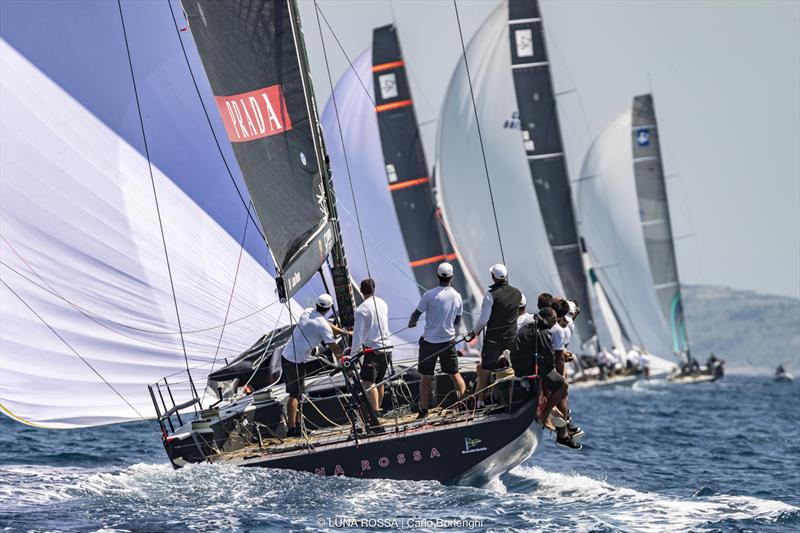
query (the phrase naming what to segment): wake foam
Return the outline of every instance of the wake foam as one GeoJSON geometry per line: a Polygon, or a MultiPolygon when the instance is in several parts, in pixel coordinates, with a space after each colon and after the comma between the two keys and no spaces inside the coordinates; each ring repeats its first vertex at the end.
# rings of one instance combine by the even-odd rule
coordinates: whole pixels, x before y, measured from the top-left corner
{"type": "Polygon", "coordinates": [[[535,466],[518,466],[510,474],[536,482],[536,488],[525,496],[543,504],[558,503],[565,511],[565,515],[570,515],[579,522],[578,527],[588,525],[579,523],[587,519],[595,523],[589,527],[603,526],[615,529],[645,531],[682,531],[710,526],[722,521],[735,521],[754,520],[766,523],[772,523],[789,519],[800,519],[800,508],[778,501],[761,499],[747,496],[715,495],[687,499],[651,492],[643,492],[628,488],[615,486],[583,475],[552,473],[535,466]]]}

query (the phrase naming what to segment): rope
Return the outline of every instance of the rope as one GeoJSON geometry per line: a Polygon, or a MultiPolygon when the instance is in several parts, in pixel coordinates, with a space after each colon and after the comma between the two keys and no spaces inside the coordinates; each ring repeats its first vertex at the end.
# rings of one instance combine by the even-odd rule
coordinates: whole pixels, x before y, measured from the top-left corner
{"type": "MultiPolygon", "coordinates": [[[[155,182],[152,167],[139,97],[132,63],[132,59],[121,4],[121,0],[117,0],[123,34],[129,66],[134,94],[137,106],[137,111],[141,129],[146,158],[147,158],[149,174],[153,192],[155,205],[165,256],[167,268],[180,336],[181,344],[186,366],[186,370],[195,398],[197,393],[190,371],[177,300],[164,231],[155,182]]],[[[197,408],[195,403],[195,410],[197,413],[197,408]]]]}
{"type": "Polygon", "coordinates": [[[458,28],[465,68],[470,91],[472,105],[475,116],[478,136],[481,149],[482,158],[486,176],[492,210],[502,260],[505,264],[505,259],[498,219],[495,205],[493,197],[493,193],[481,130],[472,82],[471,79],[461,24],[456,0],[453,0],[454,7],[458,28]]]}
{"type": "Polygon", "coordinates": [[[97,369],[82,356],[37,312],[15,291],[7,284],[4,280],[0,279],[4,286],[33,314],[76,356],[85,364],[129,407],[144,421],[152,428],[154,428],[152,422],[144,417],[108,380],[107,381],[97,369]]]}

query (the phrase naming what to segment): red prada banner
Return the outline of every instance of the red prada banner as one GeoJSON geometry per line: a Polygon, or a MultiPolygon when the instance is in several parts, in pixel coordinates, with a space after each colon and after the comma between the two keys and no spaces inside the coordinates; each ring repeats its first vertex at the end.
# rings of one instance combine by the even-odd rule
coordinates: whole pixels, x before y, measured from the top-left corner
{"type": "Polygon", "coordinates": [[[231,142],[245,142],[284,132],[293,129],[280,84],[244,93],[227,96],[216,96],[215,98],[229,138],[231,142]]]}

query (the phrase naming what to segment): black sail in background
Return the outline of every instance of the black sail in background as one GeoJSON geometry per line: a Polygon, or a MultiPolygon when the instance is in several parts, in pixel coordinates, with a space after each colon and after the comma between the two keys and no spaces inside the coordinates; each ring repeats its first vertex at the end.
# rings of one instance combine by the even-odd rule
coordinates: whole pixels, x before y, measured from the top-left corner
{"type": "Polygon", "coordinates": [[[667,193],[660,149],[660,144],[653,99],[650,93],[634,97],[632,112],[631,135],[634,174],[639,208],[640,219],[649,263],[658,300],[670,330],[674,353],[689,355],[689,349],[674,244],[667,193]]]}
{"type": "Polygon", "coordinates": [[[388,183],[406,248],[417,284],[428,289],[438,286],[437,265],[444,261],[450,262],[454,268],[453,286],[463,295],[467,318],[471,308],[467,280],[437,212],[433,190],[396,29],[392,24],[373,30],[372,65],[376,110],[388,183]]]}
{"type": "Polygon", "coordinates": [[[225,126],[280,276],[279,290],[288,298],[316,272],[330,251],[334,237],[322,181],[326,175],[320,167],[319,146],[315,143],[316,123],[309,115],[297,49],[293,35],[289,3],[285,1],[259,0],[182,0],[191,30],[225,126]]]}
{"type": "Polygon", "coordinates": [[[555,261],[566,296],[580,302],[583,310],[576,321],[582,343],[595,338],[596,332],[589,299],[586,276],[582,263],[581,252],[572,202],[571,193],[544,37],[541,16],[537,0],[509,0],[509,31],[512,69],[524,145],[542,216],[555,261]]]}

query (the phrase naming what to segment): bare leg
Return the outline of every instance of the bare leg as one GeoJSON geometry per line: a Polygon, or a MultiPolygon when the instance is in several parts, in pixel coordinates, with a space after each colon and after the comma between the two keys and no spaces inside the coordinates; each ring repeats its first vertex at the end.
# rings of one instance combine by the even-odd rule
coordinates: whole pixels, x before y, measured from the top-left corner
{"type": "Polygon", "coordinates": [[[422,376],[420,388],[420,402],[419,404],[420,410],[427,410],[429,407],[432,391],[432,376],[423,374],[422,376]]]}
{"type": "Polygon", "coordinates": [[[563,398],[567,391],[568,387],[566,383],[563,383],[561,387],[558,390],[551,392],[546,405],[544,409],[539,418],[540,422],[544,424],[548,419],[551,412],[557,403],[563,398]]]}
{"type": "Polygon", "coordinates": [[[460,373],[456,372],[455,374],[450,375],[452,381],[458,393],[458,399],[460,400],[465,395],[466,389],[466,385],[460,373]]]}
{"type": "Polygon", "coordinates": [[[384,394],[385,388],[384,390],[384,385],[380,385],[377,389],[378,395],[378,407],[379,409],[383,402],[384,394]]]}
{"type": "Polygon", "coordinates": [[[378,388],[374,386],[373,382],[364,380],[362,383],[365,391],[367,391],[367,396],[372,406],[376,411],[379,407],[379,393],[378,388]]]}
{"type": "Polygon", "coordinates": [[[491,371],[485,370],[483,368],[479,368],[478,371],[477,396],[477,400],[482,402],[484,399],[485,393],[484,389],[488,386],[491,374],[491,371]]]}
{"type": "Polygon", "coordinates": [[[292,396],[290,396],[287,403],[287,417],[288,427],[291,428],[296,427],[297,421],[298,399],[292,396]]]}

